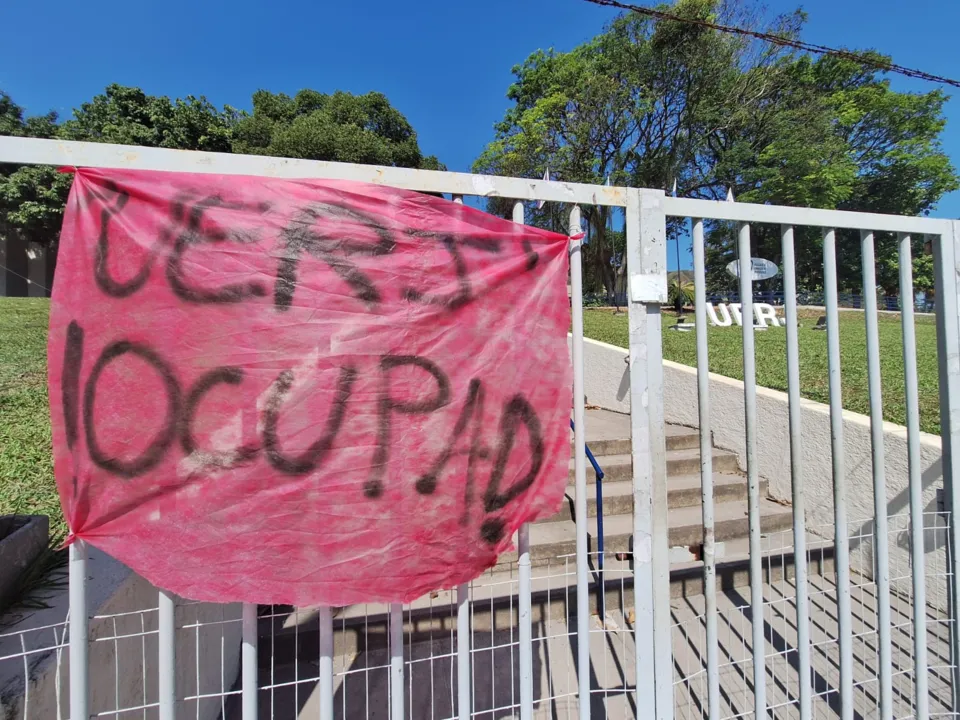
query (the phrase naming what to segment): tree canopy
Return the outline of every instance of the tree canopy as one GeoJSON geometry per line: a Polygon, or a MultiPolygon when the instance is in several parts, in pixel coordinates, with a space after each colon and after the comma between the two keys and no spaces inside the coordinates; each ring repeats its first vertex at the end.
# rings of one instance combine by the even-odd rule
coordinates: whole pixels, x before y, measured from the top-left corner
{"type": "Polygon", "coordinates": [[[253,113],[239,115],[233,127],[233,152],[367,164],[433,169],[441,167],[436,157],[422,155],[414,128],[404,116],[392,106],[383,94],[374,92],[358,96],[343,92],[327,95],[311,90],[302,90],[293,97],[261,90],[253,94],[253,113]]]}
{"type": "MultiPolygon", "coordinates": [[[[946,96],[940,91],[910,93],[893,91],[884,75],[853,60],[830,57],[813,58],[788,49],[686,23],[656,20],[633,13],[618,17],[598,36],[568,52],[536,51],[513,70],[515,78],[506,95],[514,103],[495,127],[495,137],[475,163],[476,171],[539,178],[548,167],[554,180],[618,184],[672,191],[675,182],[679,196],[721,200],[731,188],[739,201],[916,215],[928,213],[943,194],[958,187],[956,172],[939,144],[946,96]]],[[[748,0],[678,0],[669,10],[679,16],[755,27],[787,37],[799,36],[806,16],[798,11],[764,24],[761,11],[748,0]]],[[[606,209],[584,207],[590,250],[583,256],[590,275],[610,294],[623,270],[606,209]]],[[[798,234],[798,284],[812,290],[822,284],[821,241],[817,233],[798,234]]],[[[725,285],[723,267],[734,257],[733,228],[716,222],[708,227],[710,282],[725,285]]],[[[842,283],[854,286],[859,278],[859,236],[838,235],[842,283]]],[[[878,238],[878,283],[886,288],[896,285],[897,263],[894,238],[878,238]]],[[[757,228],[752,252],[780,262],[779,229],[757,228]]],[[[530,210],[534,223],[556,226],[556,206],[530,210]]],[[[930,261],[917,258],[917,286],[924,286],[930,261]]],[[[676,222],[671,232],[683,232],[676,222]]]]}
{"type": "MultiPolygon", "coordinates": [[[[422,155],[414,129],[380,92],[356,96],[341,91],[328,96],[312,90],[302,90],[293,97],[261,90],[253,95],[252,113],[228,107],[218,109],[201,95],[174,99],[148,95],[138,88],[110,85],[99,95],[74,110],[71,118],[61,123],[55,112],[29,118],[10,96],[0,90],[0,134],[206,151],[263,154],[286,157],[434,169],[442,167],[435,157],[422,155]]],[[[50,167],[0,165],[0,233],[16,232],[26,241],[55,246],[71,178],[50,167]]]]}

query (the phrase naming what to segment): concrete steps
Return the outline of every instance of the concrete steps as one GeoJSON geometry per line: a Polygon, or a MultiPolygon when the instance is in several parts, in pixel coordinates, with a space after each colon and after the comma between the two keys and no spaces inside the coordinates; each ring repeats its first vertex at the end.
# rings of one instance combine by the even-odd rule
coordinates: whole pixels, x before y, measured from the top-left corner
{"type": "MultiPolygon", "coordinates": [[[[668,502],[670,508],[701,507],[701,481],[699,475],[682,475],[668,478],[668,502]]],[[[605,516],[632,513],[632,480],[611,481],[606,478],[602,483],[602,493],[605,516]]],[[[714,499],[716,503],[747,501],[747,489],[743,476],[730,473],[714,473],[714,499]]],[[[575,492],[571,486],[566,494],[563,507],[560,512],[542,522],[572,521],[574,517],[575,492]]],[[[597,517],[597,491],[595,479],[588,475],[587,492],[587,517],[597,517]]],[[[766,479],[760,482],[761,497],[766,497],[768,485],[766,479]]]]}
{"type": "MultiPolygon", "coordinates": [[[[260,636],[270,641],[260,643],[260,662],[263,669],[269,669],[271,660],[277,665],[316,658],[319,636],[315,608],[302,608],[295,614],[283,612],[259,619],[260,636]]],[[[472,584],[471,628],[473,633],[497,633],[516,628],[518,621],[518,577],[516,569],[499,567],[487,572],[472,584]]],[[[341,609],[334,622],[335,655],[348,655],[388,648],[389,607],[384,604],[365,604],[341,609]]],[[[577,614],[576,562],[571,558],[568,567],[552,569],[547,574],[534,571],[531,586],[531,619],[533,623],[571,623],[577,614]]],[[[444,590],[422,597],[404,607],[404,630],[406,641],[413,644],[450,636],[456,632],[456,591],[444,590]]],[[[634,606],[633,576],[629,561],[610,556],[605,564],[603,579],[605,609],[627,615],[634,606]]],[[[725,542],[725,556],[717,562],[716,586],[719,592],[749,585],[749,550],[746,538],[725,542]]],[[[671,595],[673,599],[701,596],[704,592],[702,563],[697,561],[673,566],[671,570],[671,595]]],[[[772,583],[796,577],[792,550],[767,554],[762,561],[763,582],[772,583]]],[[[826,575],[834,571],[832,542],[808,542],[808,571],[810,575],[826,575]]],[[[591,562],[589,605],[591,616],[599,613],[600,579],[595,564],[591,562]]]]}
{"type": "MultiPolygon", "coordinates": [[[[632,530],[632,457],[630,453],[630,416],[599,410],[588,410],[586,419],[587,443],[605,474],[603,481],[604,548],[608,556],[618,552],[628,552],[632,530]]],[[[702,532],[700,436],[696,429],[668,425],[665,430],[670,540],[671,547],[685,548],[699,556],[702,532]]],[[[715,447],[711,452],[716,540],[720,542],[748,537],[747,485],[736,454],[715,447]]],[[[531,561],[533,565],[549,563],[550,559],[575,554],[575,483],[574,462],[571,458],[569,465],[569,487],[561,510],[552,517],[540,520],[531,529],[531,561]]],[[[760,488],[761,530],[767,533],[783,531],[792,525],[791,508],[767,499],[768,483],[761,479],[760,488]]],[[[587,517],[590,552],[596,552],[598,503],[596,477],[592,467],[587,468],[587,517]]],[[[499,566],[508,565],[517,559],[516,552],[501,556],[499,566]]]]}
{"type": "MultiPolygon", "coordinates": [[[[603,470],[604,550],[603,595],[607,608],[618,608],[625,613],[633,607],[632,534],[632,465],[629,416],[591,409],[586,416],[587,442],[603,470]]],[[[701,554],[702,528],[699,435],[695,429],[670,426],[666,427],[669,543],[674,557],[685,557],[671,566],[671,593],[676,597],[703,594],[703,568],[698,558],[701,554]]],[[[574,510],[573,463],[571,458],[569,484],[561,511],[530,526],[533,585],[532,620],[569,620],[576,612],[576,526],[574,510]]],[[[717,589],[740,587],[749,584],[747,485],[735,454],[717,448],[712,451],[716,541],[723,544],[717,563],[717,589]]],[[[517,626],[517,552],[502,555],[497,565],[472,584],[472,631],[496,631],[517,626]]],[[[318,639],[314,615],[308,607],[293,614],[281,612],[260,620],[261,637],[269,638],[262,660],[281,664],[297,657],[302,646],[307,656],[315,656],[318,639]]],[[[760,518],[766,552],[761,562],[766,581],[774,582],[793,573],[791,508],[767,498],[767,481],[761,481],[760,518]]],[[[353,653],[387,646],[388,608],[384,605],[370,604],[342,609],[335,622],[336,654],[353,653]]],[[[405,607],[405,629],[409,643],[455,632],[456,593],[449,590],[430,594],[405,607]]],[[[590,568],[590,608],[596,613],[602,582],[596,571],[598,505],[594,471],[587,465],[587,527],[590,568]]],[[[808,543],[810,574],[832,572],[832,545],[808,543]]]]}
{"type": "MultiPolygon", "coordinates": [[[[531,564],[536,567],[576,553],[576,524],[570,520],[537,522],[530,528],[531,564]]],[[[698,548],[702,541],[702,511],[699,504],[672,508],[668,512],[670,547],[698,548]]],[[[715,504],[715,535],[718,542],[740,538],[748,535],[748,518],[745,502],[725,502],[715,504]]],[[[604,514],[604,554],[628,552],[633,531],[632,511],[624,514],[604,514]]],[[[760,503],[761,530],[765,533],[773,533],[791,528],[792,516],[790,509],[763,497],[760,503]]],[[[589,553],[598,552],[597,540],[598,536],[596,516],[587,519],[589,553]]],[[[519,560],[515,551],[500,556],[498,566],[511,565],[519,560]]]]}
{"type": "MultiPolygon", "coordinates": [[[[667,477],[686,475],[700,475],[700,456],[699,449],[667,450],[667,477]]],[[[594,450],[594,454],[604,473],[606,482],[621,480],[632,481],[632,458],[630,454],[598,455],[594,450]]],[[[736,455],[730,452],[716,449],[711,454],[714,473],[739,473],[739,464],[736,455]]],[[[572,485],[575,480],[573,458],[569,465],[569,481],[572,485]]],[[[593,480],[594,472],[588,461],[587,466],[588,482],[593,480]]],[[[592,443],[589,448],[593,451],[592,443]]]]}
{"type": "MultiPolygon", "coordinates": [[[[621,420],[613,420],[598,432],[588,427],[588,445],[595,456],[628,455],[632,450],[629,427],[626,435],[622,435],[621,420]],[[603,433],[615,433],[618,437],[603,436],[603,433]]],[[[689,450],[699,448],[699,435],[696,430],[684,427],[671,425],[666,427],[666,450],[689,450]]],[[[603,411],[587,411],[588,423],[592,428],[592,423],[603,411]]],[[[609,416],[627,417],[610,412],[609,416]]],[[[571,437],[571,454],[573,450],[573,441],[571,437]]]]}

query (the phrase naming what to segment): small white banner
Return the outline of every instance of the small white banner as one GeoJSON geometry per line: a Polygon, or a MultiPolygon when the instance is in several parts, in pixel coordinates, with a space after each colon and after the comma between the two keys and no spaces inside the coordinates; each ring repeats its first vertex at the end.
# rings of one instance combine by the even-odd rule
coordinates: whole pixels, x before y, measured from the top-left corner
{"type": "MultiPolygon", "coordinates": [[[[750,263],[752,281],[757,281],[769,279],[779,274],[779,270],[776,264],[768,260],[761,258],[751,258],[750,263]]],[[[726,269],[729,274],[738,278],[740,277],[740,268],[738,259],[727,264],[726,269]]]]}

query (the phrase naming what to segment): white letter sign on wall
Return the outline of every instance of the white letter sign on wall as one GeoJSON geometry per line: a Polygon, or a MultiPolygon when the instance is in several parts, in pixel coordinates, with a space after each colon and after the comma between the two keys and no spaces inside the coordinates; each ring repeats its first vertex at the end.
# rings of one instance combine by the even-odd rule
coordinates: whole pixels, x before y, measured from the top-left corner
{"type": "MultiPolygon", "coordinates": [[[[737,326],[742,326],[742,318],[741,307],[740,303],[719,304],[715,307],[713,303],[707,303],[706,308],[708,318],[711,324],[718,327],[730,327],[735,321],[737,326]]],[[[756,327],[766,328],[768,321],[774,328],[785,324],[785,319],[778,318],[775,307],[764,303],[754,303],[753,308],[756,321],[756,327]]]]}

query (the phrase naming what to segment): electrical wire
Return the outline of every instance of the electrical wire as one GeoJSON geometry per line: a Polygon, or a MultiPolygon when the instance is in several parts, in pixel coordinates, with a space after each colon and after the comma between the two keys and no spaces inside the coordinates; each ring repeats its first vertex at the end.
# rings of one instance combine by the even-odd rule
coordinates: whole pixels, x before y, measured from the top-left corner
{"type": "Polygon", "coordinates": [[[52,293],[52,290],[37,282],[25,276],[2,264],[0,264],[0,271],[8,272],[26,281],[27,285],[33,285],[42,289],[48,293],[52,293]]]}
{"type": "Polygon", "coordinates": [[[910,68],[855,52],[806,42],[768,33],[691,18],[684,17],[660,10],[625,3],[618,0],[584,0],[595,5],[626,10],[656,19],[680,22],[718,31],[750,37],[784,47],[788,47],[815,54],[832,56],[857,62],[863,65],[887,72],[899,74],[908,77],[960,88],[960,81],[926,72],[918,69],[910,68]]]}

